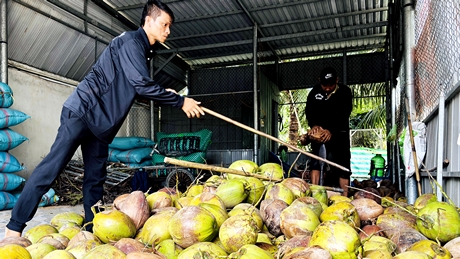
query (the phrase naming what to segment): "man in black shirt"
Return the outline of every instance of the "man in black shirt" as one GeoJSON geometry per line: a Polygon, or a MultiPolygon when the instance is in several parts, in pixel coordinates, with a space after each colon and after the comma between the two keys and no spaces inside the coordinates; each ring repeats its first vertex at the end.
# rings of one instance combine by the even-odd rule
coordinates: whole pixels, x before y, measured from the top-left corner
{"type": "MultiPolygon", "coordinates": [[[[307,134],[301,137],[301,143],[305,144],[307,138],[314,139],[311,143],[312,153],[318,156],[321,145],[324,143],[327,155],[327,159],[344,167],[350,169],[350,160],[351,156],[350,151],[349,118],[352,110],[352,91],[345,85],[337,83],[339,79],[335,69],[331,67],[326,67],[321,71],[319,79],[320,84],[314,86],[307,97],[306,112],[306,116],[308,123],[311,128],[307,134]],[[318,136],[314,138],[310,136],[318,136]]],[[[325,185],[334,186],[338,186],[344,190],[343,196],[348,196],[348,187],[351,173],[332,166],[331,173],[326,176],[325,185]]],[[[312,159],[311,168],[311,178],[312,184],[318,184],[320,176],[320,164],[318,160],[312,159]]]]}

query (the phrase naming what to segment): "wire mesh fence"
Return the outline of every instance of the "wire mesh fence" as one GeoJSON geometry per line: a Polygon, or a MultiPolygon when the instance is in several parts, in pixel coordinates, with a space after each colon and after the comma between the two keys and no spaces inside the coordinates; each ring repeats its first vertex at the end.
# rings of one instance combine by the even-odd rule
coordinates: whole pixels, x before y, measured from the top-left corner
{"type": "Polygon", "coordinates": [[[120,131],[120,134],[124,136],[136,136],[148,138],[152,138],[152,134],[154,129],[152,126],[152,121],[156,120],[155,113],[152,114],[151,110],[150,103],[146,103],[136,102],[131,108],[129,113],[125,121],[124,126],[120,131]]]}
{"type": "Polygon", "coordinates": [[[442,92],[446,95],[451,91],[460,78],[460,2],[457,0],[445,0],[441,1],[431,0],[422,0],[417,2],[415,13],[415,100],[417,119],[422,120],[426,118],[438,105],[440,93],[442,92]]]}

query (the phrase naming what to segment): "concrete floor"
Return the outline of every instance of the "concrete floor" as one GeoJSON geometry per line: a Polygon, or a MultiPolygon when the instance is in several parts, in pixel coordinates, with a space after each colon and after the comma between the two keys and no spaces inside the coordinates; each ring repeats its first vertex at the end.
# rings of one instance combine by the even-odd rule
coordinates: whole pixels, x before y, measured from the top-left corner
{"type": "MultiPolygon", "coordinates": [[[[27,223],[27,227],[24,230],[23,234],[29,229],[35,226],[42,224],[49,224],[52,218],[57,214],[64,212],[75,212],[79,214],[84,215],[83,205],[69,206],[53,206],[39,207],[33,219],[27,223]]],[[[8,223],[11,216],[11,210],[4,210],[0,212],[0,240],[4,238],[4,233],[6,224],[8,223]]]]}

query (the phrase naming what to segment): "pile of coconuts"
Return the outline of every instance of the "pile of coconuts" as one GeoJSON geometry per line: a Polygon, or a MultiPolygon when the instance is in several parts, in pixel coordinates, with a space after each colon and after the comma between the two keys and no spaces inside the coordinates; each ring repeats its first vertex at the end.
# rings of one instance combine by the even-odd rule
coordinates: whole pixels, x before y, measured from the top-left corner
{"type": "Polygon", "coordinates": [[[71,212],[63,212],[54,216],[49,224],[38,225],[25,232],[22,237],[4,239],[0,241],[0,258],[84,259],[95,258],[164,258],[168,259],[219,258],[269,259],[274,258],[290,259],[301,258],[319,259],[390,258],[460,258],[460,216],[457,208],[452,204],[437,201],[435,194],[425,194],[417,198],[413,205],[388,197],[369,198],[364,195],[345,197],[337,193],[331,193],[321,186],[310,185],[301,178],[283,178],[283,172],[280,164],[268,163],[260,166],[248,160],[237,160],[229,168],[246,172],[247,176],[233,175],[213,175],[205,181],[192,184],[184,194],[172,188],[164,188],[152,193],[136,191],[118,196],[111,206],[100,212],[94,207],[93,232],[85,231],[84,220],[81,215],[71,212]],[[259,179],[253,175],[258,174],[281,180],[272,181],[259,179]]]}

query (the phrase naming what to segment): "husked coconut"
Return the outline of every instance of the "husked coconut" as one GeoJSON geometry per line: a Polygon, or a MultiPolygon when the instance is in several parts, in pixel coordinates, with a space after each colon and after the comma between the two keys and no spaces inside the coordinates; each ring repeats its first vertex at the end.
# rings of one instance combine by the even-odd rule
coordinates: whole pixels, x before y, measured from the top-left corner
{"type": "Polygon", "coordinates": [[[132,191],[118,206],[119,210],[129,216],[132,220],[136,227],[136,230],[139,230],[143,225],[150,215],[150,209],[146,197],[142,191],[132,191]]]}

